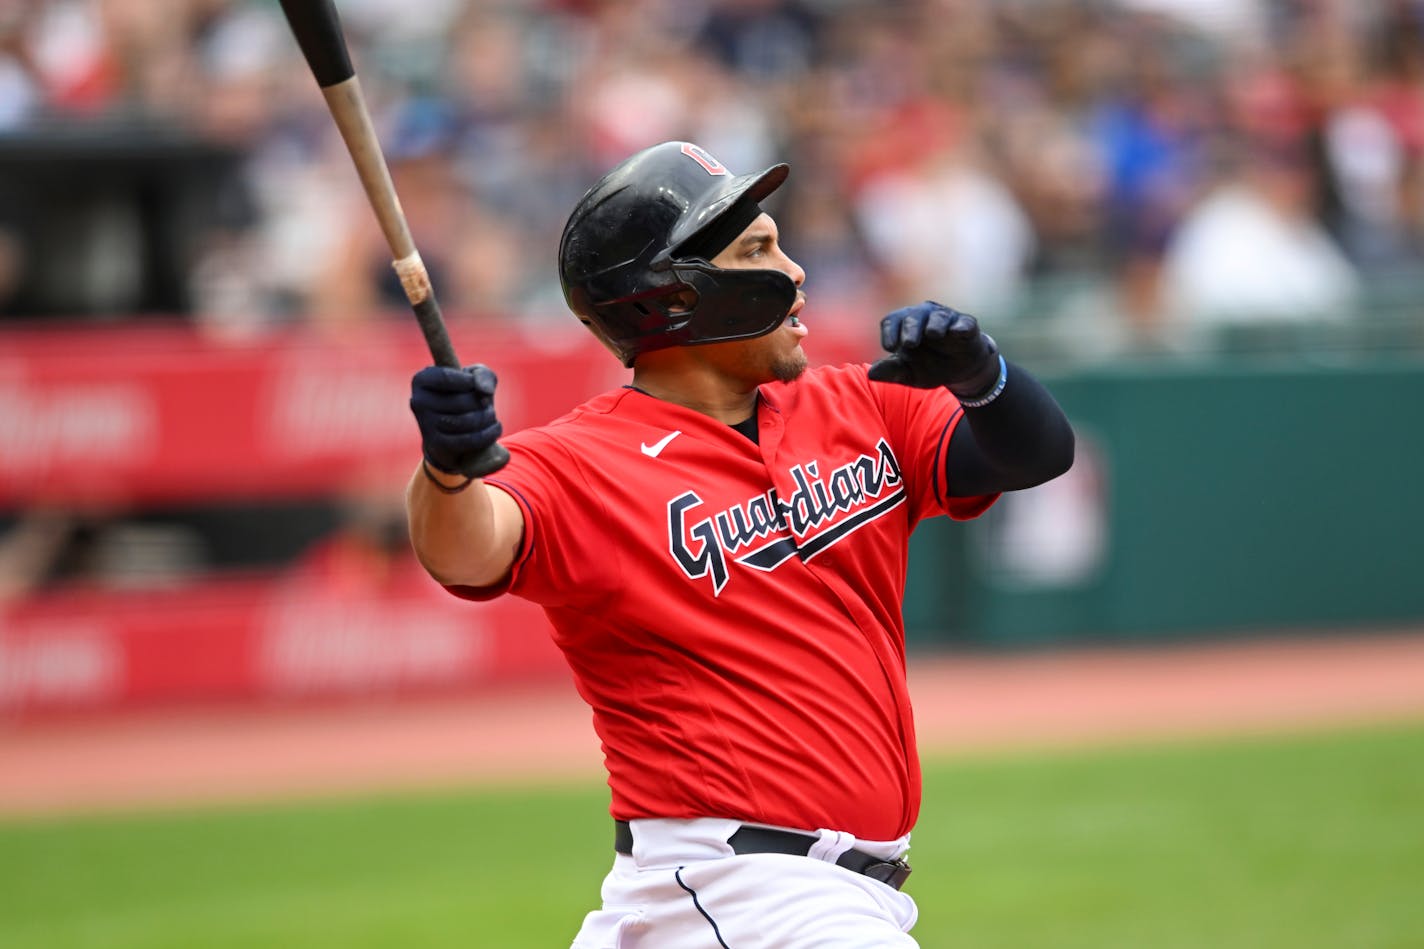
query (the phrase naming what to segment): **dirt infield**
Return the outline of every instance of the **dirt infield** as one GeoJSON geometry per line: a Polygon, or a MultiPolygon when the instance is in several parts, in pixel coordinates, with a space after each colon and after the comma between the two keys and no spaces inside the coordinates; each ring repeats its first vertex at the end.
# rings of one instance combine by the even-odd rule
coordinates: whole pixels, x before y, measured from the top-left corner
{"type": "MultiPolygon", "coordinates": [[[[13,817],[277,800],[304,796],[486,784],[601,780],[600,756],[586,710],[566,681],[497,695],[314,708],[138,714],[117,718],[0,725],[0,816],[13,817]]],[[[1424,629],[1332,637],[1275,637],[1244,642],[1065,651],[1007,656],[949,656],[914,659],[910,676],[924,755],[1312,728],[1424,719],[1424,629]]]]}

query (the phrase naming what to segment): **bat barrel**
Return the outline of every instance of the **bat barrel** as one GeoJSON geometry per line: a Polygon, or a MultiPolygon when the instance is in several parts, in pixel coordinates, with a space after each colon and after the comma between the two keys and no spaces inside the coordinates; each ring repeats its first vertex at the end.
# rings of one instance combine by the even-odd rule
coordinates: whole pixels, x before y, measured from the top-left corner
{"type": "Polygon", "coordinates": [[[415,255],[415,247],[357,77],[353,75],[342,82],[323,88],[322,93],[354,164],[366,195],[392,253],[396,261],[415,255]]]}

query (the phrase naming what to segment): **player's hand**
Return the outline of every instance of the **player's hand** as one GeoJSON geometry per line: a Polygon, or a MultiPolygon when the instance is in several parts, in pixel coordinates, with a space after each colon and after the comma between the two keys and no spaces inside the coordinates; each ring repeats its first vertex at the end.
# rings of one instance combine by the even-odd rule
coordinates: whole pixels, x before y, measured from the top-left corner
{"type": "Polygon", "coordinates": [[[437,366],[426,367],[413,376],[410,406],[420,429],[425,460],[433,467],[447,473],[474,476],[480,473],[474,470],[479,455],[497,441],[503,432],[495,413],[493,399],[497,381],[495,373],[486,366],[478,364],[460,369],[437,366]]]}
{"type": "Polygon", "coordinates": [[[869,369],[870,380],[896,383],[919,388],[947,387],[959,398],[975,398],[989,391],[995,384],[1001,370],[997,346],[992,338],[981,330],[976,318],[931,301],[890,312],[881,322],[881,344],[891,355],[872,364],[869,369]]]}

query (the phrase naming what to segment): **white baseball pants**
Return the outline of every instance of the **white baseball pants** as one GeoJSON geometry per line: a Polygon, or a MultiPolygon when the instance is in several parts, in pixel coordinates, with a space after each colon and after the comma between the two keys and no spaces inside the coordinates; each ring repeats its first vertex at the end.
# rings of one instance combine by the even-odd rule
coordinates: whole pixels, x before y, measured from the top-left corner
{"type": "Polygon", "coordinates": [[[834,861],[851,846],[886,860],[896,860],[908,850],[909,836],[893,841],[864,841],[839,831],[820,830],[821,839],[806,857],[783,854],[735,854],[726,840],[742,825],[739,821],[709,818],[692,820],[632,820],[633,855],[617,854],[602,887],[603,908],[587,915],[571,949],[914,949],[918,944],[907,934],[917,920],[917,908],[911,896],[871,878],[836,865],[834,861]]]}

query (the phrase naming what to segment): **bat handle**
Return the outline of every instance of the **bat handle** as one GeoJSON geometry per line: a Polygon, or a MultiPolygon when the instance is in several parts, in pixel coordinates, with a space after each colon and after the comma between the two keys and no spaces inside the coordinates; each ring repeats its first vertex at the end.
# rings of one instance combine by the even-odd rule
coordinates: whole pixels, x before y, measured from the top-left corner
{"type": "MultiPolygon", "coordinates": [[[[412,247],[406,255],[395,260],[393,264],[436,365],[458,369],[463,367],[455,352],[425,267],[419,256],[412,247]]],[[[502,468],[509,460],[508,450],[495,442],[479,453],[471,463],[462,470],[464,474],[474,477],[482,477],[502,468]]]]}
{"type": "Polygon", "coordinates": [[[434,296],[430,295],[419,302],[412,304],[412,309],[426,341],[430,353],[436,365],[451,368],[462,368],[461,363],[456,354],[451,341],[438,304],[434,296]]]}
{"type": "MultiPolygon", "coordinates": [[[[451,368],[461,368],[461,364],[455,352],[437,302],[431,293],[418,303],[412,304],[412,308],[436,365],[451,368]]],[[[504,467],[509,462],[509,452],[497,442],[488,446],[463,468],[462,473],[474,477],[483,477],[504,467]]]]}

